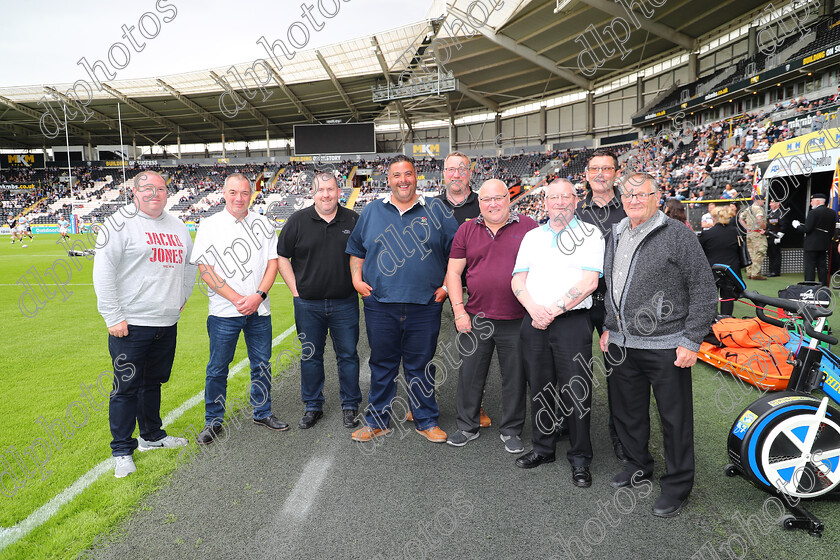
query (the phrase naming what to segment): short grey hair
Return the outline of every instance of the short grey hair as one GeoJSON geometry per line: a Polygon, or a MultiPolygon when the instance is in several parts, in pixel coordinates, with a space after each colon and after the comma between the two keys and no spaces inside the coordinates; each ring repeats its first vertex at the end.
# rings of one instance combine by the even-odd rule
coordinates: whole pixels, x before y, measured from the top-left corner
{"type": "Polygon", "coordinates": [[[639,186],[645,183],[649,183],[654,192],[658,192],[660,189],[657,179],[652,174],[645,172],[640,172],[634,171],[624,177],[621,182],[621,190],[622,194],[627,191],[629,186],[639,186]]]}
{"type": "Polygon", "coordinates": [[[575,189],[574,185],[569,179],[565,178],[555,178],[555,179],[551,181],[547,186],[546,184],[546,191],[551,185],[560,184],[568,184],[574,191],[575,189]]]}
{"type": "Polygon", "coordinates": [[[230,181],[233,180],[238,180],[247,182],[249,186],[251,193],[255,192],[254,191],[254,186],[252,182],[245,175],[241,173],[233,173],[226,178],[224,182],[224,188],[227,188],[230,181]]]}

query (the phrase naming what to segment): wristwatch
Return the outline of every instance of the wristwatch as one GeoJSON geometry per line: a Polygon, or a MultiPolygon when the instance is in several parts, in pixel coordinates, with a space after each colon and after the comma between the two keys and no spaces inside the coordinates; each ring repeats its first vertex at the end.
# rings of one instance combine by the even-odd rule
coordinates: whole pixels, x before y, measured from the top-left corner
{"type": "Polygon", "coordinates": [[[264,301],[267,297],[267,293],[257,289],[256,294],[259,294],[264,301]]]}

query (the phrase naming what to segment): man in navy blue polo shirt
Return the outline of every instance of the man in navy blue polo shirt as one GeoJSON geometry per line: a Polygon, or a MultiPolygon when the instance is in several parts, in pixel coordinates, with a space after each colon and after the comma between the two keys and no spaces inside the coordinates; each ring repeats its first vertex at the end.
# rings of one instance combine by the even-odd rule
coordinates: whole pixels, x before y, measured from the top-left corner
{"type": "Polygon", "coordinates": [[[511,213],[509,191],[501,180],[490,179],[481,186],[478,196],[481,214],[460,226],[452,245],[446,278],[459,340],[458,346],[461,356],[457,395],[457,431],[448,437],[447,444],[460,447],[479,436],[481,400],[494,348],[498,355],[502,380],[502,418],[499,430],[507,452],[520,454],[524,449],[519,437],[525,422],[526,386],[519,341],[520,326],[526,311],[510,290],[510,281],[519,247],[526,233],[538,226],[535,221],[523,214],[511,213]],[[462,274],[465,270],[469,296],[466,306],[463,300],[462,274]]]}
{"type": "Polygon", "coordinates": [[[301,429],[312,428],[323,415],[325,373],[323,357],[328,330],[332,339],[337,362],[344,427],[353,428],[359,423],[355,418],[361,398],[359,383],[359,360],[357,349],[359,334],[359,301],[350,276],[349,257],[345,251],[348,239],[358,219],[358,214],[338,204],[340,192],[336,177],[331,173],[319,173],[313,180],[313,205],[292,214],[283,227],[278,238],[279,272],[294,298],[295,324],[303,346],[301,361],[301,396],[305,406],[305,414],[298,424],[301,429]]]}
{"type": "Polygon", "coordinates": [[[352,440],[365,442],[390,432],[391,408],[401,361],[417,433],[436,443],[445,443],[447,435],[438,426],[438,407],[434,396],[435,368],[433,362],[440,326],[442,303],[447,296],[443,284],[449,252],[458,225],[451,210],[439,200],[424,197],[416,192],[416,170],[412,159],[401,155],[392,159],[388,173],[391,194],[366,206],[347,243],[353,285],[363,299],[368,339],[371,351],[369,363],[371,371],[369,402],[365,417],[366,425],[352,434],[352,440]]]}

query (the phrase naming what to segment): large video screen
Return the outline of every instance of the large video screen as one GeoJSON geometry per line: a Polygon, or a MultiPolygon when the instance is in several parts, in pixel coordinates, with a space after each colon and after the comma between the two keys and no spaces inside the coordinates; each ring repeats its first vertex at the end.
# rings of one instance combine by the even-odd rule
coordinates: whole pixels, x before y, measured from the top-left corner
{"type": "Polygon", "coordinates": [[[295,125],[294,129],[295,155],[306,155],[356,153],[375,153],[376,149],[374,123],[353,123],[351,124],[295,125]]]}

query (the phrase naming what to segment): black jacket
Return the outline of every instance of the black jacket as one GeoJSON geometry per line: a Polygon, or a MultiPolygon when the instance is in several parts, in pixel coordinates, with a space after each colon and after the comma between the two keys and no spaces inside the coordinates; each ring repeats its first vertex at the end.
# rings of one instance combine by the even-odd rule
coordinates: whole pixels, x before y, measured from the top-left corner
{"type": "Polygon", "coordinates": [[[702,232],[699,236],[698,239],[703,250],[710,265],[719,264],[729,265],[737,273],[740,269],[739,247],[738,240],[738,231],[733,221],[729,225],[716,224],[711,228],[702,232]]]}
{"type": "Polygon", "coordinates": [[[795,229],[806,234],[802,248],[806,251],[824,251],[829,249],[831,240],[834,233],[837,214],[825,205],[821,205],[811,210],[808,214],[805,223],[795,229]]]}

